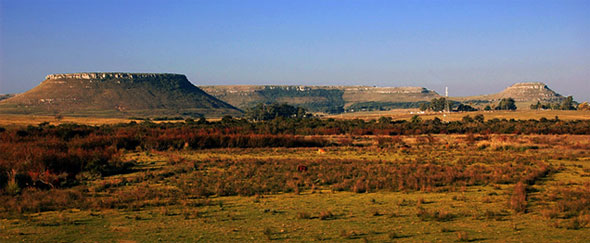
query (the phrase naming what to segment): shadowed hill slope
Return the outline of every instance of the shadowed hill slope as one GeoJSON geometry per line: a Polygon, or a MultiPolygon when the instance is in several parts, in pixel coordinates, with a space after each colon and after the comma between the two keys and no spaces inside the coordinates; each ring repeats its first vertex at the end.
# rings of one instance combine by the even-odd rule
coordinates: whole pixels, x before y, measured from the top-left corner
{"type": "Polygon", "coordinates": [[[131,73],[74,73],[72,74],[56,74],[48,75],[40,85],[26,92],[0,102],[0,112],[6,113],[57,114],[121,116],[139,115],[143,116],[158,115],[213,116],[232,115],[238,115],[242,112],[230,105],[206,93],[189,82],[185,75],[177,74],[131,73]]]}

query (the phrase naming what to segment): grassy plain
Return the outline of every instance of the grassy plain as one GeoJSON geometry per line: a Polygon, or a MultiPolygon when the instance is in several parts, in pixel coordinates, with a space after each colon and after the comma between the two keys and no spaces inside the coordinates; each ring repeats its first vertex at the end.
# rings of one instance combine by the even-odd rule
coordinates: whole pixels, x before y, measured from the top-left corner
{"type": "Polygon", "coordinates": [[[2,114],[0,117],[0,126],[8,127],[13,126],[19,126],[36,125],[40,123],[47,122],[55,125],[65,123],[75,123],[92,125],[113,124],[132,121],[131,120],[122,118],[111,118],[89,117],[81,117],[63,116],[55,117],[57,116],[39,115],[28,115],[6,114],[2,114]]]}
{"type": "Polygon", "coordinates": [[[87,176],[80,185],[67,189],[58,189],[17,201],[5,200],[0,225],[0,241],[12,242],[21,241],[92,241],[136,242],[151,241],[263,241],[276,240],[303,241],[454,242],[458,241],[507,242],[589,242],[590,235],[590,135],[422,135],[418,136],[327,136],[335,145],[323,148],[239,148],[171,151],[126,151],[123,155],[124,160],[135,161],[132,173],[101,177],[87,176]],[[524,196],[514,187],[524,180],[524,196]],[[48,203],[54,207],[50,210],[42,208],[48,203]]]}
{"type": "MultiPolygon", "coordinates": [[[[590,119],[590,111],[570,111],[552,110],[542,111],[534,110],[512,111],[491,111],[487,112],[483,111],[471,112],[450,113],[445,116],[441,113],[433,113],[435,112],[420,114],[418,109],[396,109],[398,110],[345,113],[337,115],[324,115],[325,118],[344,119],[362,119],[367,120],[374,119],[378,119],[383,116],[390,117],[395,120],[403,119],[408,120],[415,115],[419,115],[423,119],[433,119],[437,117],[447,121],[455,121],[460,120],[467,115],[473,117],[479,114],[484,115],[486,119],[521,119],[525,120],[530,119],[539,119],[544,117],[550,119],[557,117],[562,120],[586,120],[590,119]]],[[[0,114],[0,125],[5,127],[18,126],[35,125],[45,122],[55,125],[66,123],[74,123],[92,125],[110,124],[123,123],[132,121],[131,119],[123,118],[94,117],[82,116],[60,116],[57,119],[56,116],[41,115],[0,114]]],[[[216,121],[220,118],[211,118],[210,121],[216,121]]],[[[153,121],[156,122],[175,122],[173,121],[153,121]]]]}
{"type": "Polygon", "coordinates": [[[464,116],[468,115],[472,117],[476,115],[481,114],[485,116],[486,120],[495,118],[502,119],[510,119],[523,120],[534,119],[538,120],[544,117],[544,118],[551,119],[556,117],[556,116],[563,120],[586,120],[590,119],[590,111],[575,111],[553,110],[528,110],[506,111],[486,111],[464,112],[456,112],[444,114],[443,113],[435,112],[419,113],[419,109],[396,109],[398,110],[382,111],[356,112],[352,113],[347,113],[335,115],[325,115],[326,118],[343,119],[362,119],[367,120],[374,119],[378,119],[383,116],[387,117],[391,117],[395,120],[403,119],[408,120],[415,115],[419,116],[423,119],[432,119],[436,117],[446,121],[454,121],[461,120],[464,116]]]}

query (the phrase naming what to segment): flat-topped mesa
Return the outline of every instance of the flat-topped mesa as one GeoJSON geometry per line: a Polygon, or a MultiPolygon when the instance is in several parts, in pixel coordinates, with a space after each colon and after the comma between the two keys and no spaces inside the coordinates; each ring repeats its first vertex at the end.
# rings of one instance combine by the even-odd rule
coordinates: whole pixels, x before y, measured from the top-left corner
{"type": "Polygon", "coordinates": [[[230,105],[206,93],[191,83],[185,75],[165,73],[135,73],[113,72],[86,72],[82,73],[50,74],[39,85],[24,93],[2,101],[2,104],[9,104],[17,107],[21,110],[40,113],[52,113],[56,112],[74,114],[107,114],[117,116],[126,116],[130,114],[191,114],[191,116],[210,115],[220,116],[224,114],[235,115],[240,115],[241,111],[230,105]]]}
{"type": "Polygon", "coordinates": [[[558,101],[564,98],[552,90],[544,83],[540,82],[520,82],[508,87],[504,90],[497,94],[498,98],[512,98],[518,101],[558,101]]]}
{"type": "Polygon", "coordinates": [[[509,88],[528,89],[546,90],[550,90],[546,84],[542,82],[518,82],[520,83],[516,83],[511,86],[507,87],[509,88]]]}
{"type": "Polygon", "coordinates": [[[49,80],[56,79],[85,79],[89,80],[96,79],[134,79],[145,78],[166,77],[170,78],[173,77],[177,78],[182,77],[186,78],[185,75],[180,74],[162,73],[132,73],[110,72],[85,72],[81,73],[75,73],[57,74],[53,74],[47,75],[45,79],[49,80]]]}

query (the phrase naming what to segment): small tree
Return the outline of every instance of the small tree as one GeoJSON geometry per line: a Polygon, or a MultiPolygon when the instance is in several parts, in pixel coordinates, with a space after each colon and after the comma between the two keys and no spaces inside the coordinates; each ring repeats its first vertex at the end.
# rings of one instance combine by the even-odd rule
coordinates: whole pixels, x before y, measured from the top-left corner
{"type": "Polygon", "coordinates": [[[476,111],[478,110],[472,107],[473,106],[463,104],[459,104],[457,108],[457,111],[476,111]]]}
{"type": "Polygon", "coordinates": [[[230,123],[234,121],[232,116],[228,115],[226,115],[222,117],[221,122],[226,124],[229,123],[230,123]]]}
{"type": "Polygon", "coordinates": [[[448,103],[447,99],[443,97],[439,98],[436,98],[432,99],[430,105],[430,109],[434,111],[443,111],[447,105],[448,103]]]}
{"type": "Polygon", "coordinates": [[[384,116],[380,117],[378,121],[379,121],[380,124],[390,124],[392,120],[392,118],[391,117],[387,117],[384,116]]]}
{"type": "Polygon", "coordinates": [[[411,117],[410,122],[416,124],[421,123],[422,121],[422,119],[417,115],[415,115],[411,117]]]}
{"type": "Polygon", "coordinates": [[[576,108],[575,104],[574,103],[573,98],[572,96],[568,96],[562,103],[560,109],[563,110],[575,110],[576,108]]]}
{"type": "Polygon", "coordinates": [[[474,119],[472,118],[468,115],[466,117],[465,115],[462,119],[462,122],[465,123],[470,123],[474,122],[474,119]]]}
{"type": "Polygon", "coordinates": [[[421,111],[425,111],[429,109],[429,103],[421,103],[419,108],[421,111]]]}
{"type": "Polygon", "coordinates": [[[479,114],[475,116],[474,119],[476,121],[480,123],[483,123],[485,119],[484,120],[484,115],[480,114],[479,114]]]}
{"type": "Polygon", "coordinates": [[[517,108],[515,104],[515,103],[514,99],[510,98],[503,98],[495,109],[498,110],[516,110],[517,108]]]}

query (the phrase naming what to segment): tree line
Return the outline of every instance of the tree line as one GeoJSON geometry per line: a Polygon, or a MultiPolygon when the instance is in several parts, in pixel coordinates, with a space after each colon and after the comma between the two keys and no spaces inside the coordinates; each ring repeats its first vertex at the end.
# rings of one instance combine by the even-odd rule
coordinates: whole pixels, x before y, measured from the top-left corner
{"type": "Polygon", "coordinates": [[[568,96],[560,103],[542,103],[538,100],[537,103],[531,105],[530,108],[534,110],[576,110],[579,108],[578,107],[582,110],[586,109],[587,103],[585,103],[586,105],[580,105],[576,102],[574,101],[572,96],[568,96]]]}
{"type": "MultiPolygon", "coordinates": [[[[480,110],[470,105],[455,101],[449,100],[444,97],[439,98],[435,98],[428,102],[420,104],[420,110],[423,111],[429,110],[434,112],[447,111],[451,112],[455,111],[459,112],[464,111],[475,111],[480,110]]],[[[516,110],[515,100],[511,98],[502,98],[497,105],[493,108],[489,105],[485,106],[483,110],[516,110]]]]}

